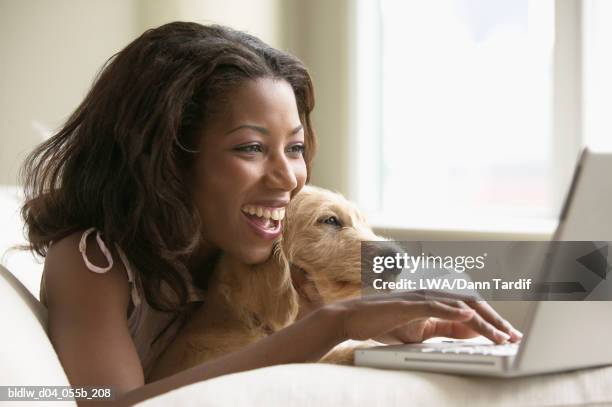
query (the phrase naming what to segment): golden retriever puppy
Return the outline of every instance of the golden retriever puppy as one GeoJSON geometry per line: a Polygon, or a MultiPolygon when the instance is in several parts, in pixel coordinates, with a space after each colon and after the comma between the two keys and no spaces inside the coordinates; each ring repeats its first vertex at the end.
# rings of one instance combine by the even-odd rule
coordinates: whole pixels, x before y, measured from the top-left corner
{"type": "MultiPolygon", "coordinates": [[[[354,205],[338,194],[321,188],[306,186],[292,200],[286,210],[282,238],[276,242],[273,254],[267,262],[257,265],[244,265],[225,255],[220,257],[209,282],[206,300],[189,318],[174,340],[159,358],[147,380],[157,380],[245,346],[288,325],[324,303],[355,297],[361,295],[361,241],[375,241],[386,240],[374,234],[363,216],[354,205]]],[[[321,361],[343,363],[352,361],[352,349],[328,353],[321,361]]]]}
{"type": "Polygon", "coordinates": [[[219,356],[235,351],[288,325],[295,320],[298,312],[298,296],[292,284],[288,263],[280,250],[280,245],[276,244],[272,258],[262,264],[251,266],[239,263],[229,256],[222,255],[217,262],[214,272],[210,279],[205,300],[189,317],[172,342],[161,355],[148,376],[146,381],[155,381],[219,356]]]}

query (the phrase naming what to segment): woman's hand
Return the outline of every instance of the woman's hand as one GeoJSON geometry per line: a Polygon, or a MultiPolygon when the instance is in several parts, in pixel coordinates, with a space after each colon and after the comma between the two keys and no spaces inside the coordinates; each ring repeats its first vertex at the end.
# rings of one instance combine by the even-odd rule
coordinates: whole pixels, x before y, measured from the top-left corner
{"type": "Polygon", "coordinates": [[[471,309],[475,311],[473,317],[466,321],[455,321],[436,318],[427,318],[411,322],[395,329],[386,335],[375,339],[385,343],[417,343],[435,337],[447,337],[459,339],[467,339],[482,335],[497,343],[516,342],[522,338],[522,334],[507,321],[502,318],[486,301],[455,301],[454,307],[459,308],[471,309]]]}
{"type": "Polygon", "coordinates": [[[451,298],[447,295],[435,292],[418,291],[420,292],[406,292],[364,297],[357,299],[327,305],[339,315],[339,326],[341,338],[345,339],[365,340],[373,338],[386,343],[413,343],[440,336],[464,339],[482,335],[496,343],[517,342],[523,335],[485,302],[468,299],[459,300],[457,296],[451,298]]]}

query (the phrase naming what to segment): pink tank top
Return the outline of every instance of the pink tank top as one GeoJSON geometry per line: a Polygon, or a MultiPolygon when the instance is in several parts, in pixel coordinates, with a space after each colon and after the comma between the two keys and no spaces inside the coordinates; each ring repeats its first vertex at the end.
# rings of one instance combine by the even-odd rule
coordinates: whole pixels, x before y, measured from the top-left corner
{"type": "MultiPolygon", "coordinates": [[[[166,347],[173,339],[184,320],[185,315],[174,313],[166,313],[155,310],[148,304],[144,295],[139,273],[131,267],[126,255],[119,246],[115,245],[118,254],[126,269],[131,289],[131,301],[134,307],[128,318],[128,328],[141,361],[146,382],[154,363],[166,347]]],[[[83,233],[79,246],[79,250],[88,269],[97,273],[104,273],[111,269],[114,263],[112,256],[101,237],[100,232],[94,228],[90,228],[83,233]],[[108,262],[108,266],[103,268],[96,266],[90,262],[86,255],[87,236],[96,232],[96,241],[108,262]]],[[[184,273],[188,291],[188,303],[202,302],[204,298],[204,291],[195,286],[191,277],[188,273],[184,273]]],[[[166,295],[173,295],[173,290],[163,281],[161,286],[166,295]]]]}

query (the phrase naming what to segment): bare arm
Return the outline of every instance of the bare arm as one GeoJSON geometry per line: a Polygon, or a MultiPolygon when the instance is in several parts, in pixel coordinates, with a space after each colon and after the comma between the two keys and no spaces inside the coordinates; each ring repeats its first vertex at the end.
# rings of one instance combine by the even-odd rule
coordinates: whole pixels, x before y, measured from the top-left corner
{"type": "MultiPolygon", "coordinates": [[[[127,327],[127,309],[129,302],[129,285],[126,272],[121,262],[116,262],[112,269],[103,274],[96,274],[86,268],[78,250],[79,233],[56,242],[50,249],[45,262],[45,280],[43,290],[49,313],[49,336],[71,384],[86,386],[112,386],[118,399],[110,405],[129,405],[189,384],[225,374],[283,363],[315,361],[340,341],[332,315],[329,311],[315,313],[298,324],[238,352],[182,372],[160,381],[145,384],[142,366],[127,327]]],[[[91,238],[87,246],[87,256],[95,265],[104,266],[108,263],[91,238]]],[[[87,405],[86,401],[78,405],[87,405]]]]}
{"type": "MultiPolygon", "coordinates": [[[[113,386],[117,393],[123,393],[142,386],[144,382],[143,370],[127,326],[127,310],[129,302],[129,285],[126,272],[122,264],[115,262],[114,268],[103,274],[96,274],[87,269],[78,250],[80,234],[74,234],[55,243],[51,247],[45,261],[44,299],[48,308],[48,326],[49,336],[72,386],[113,386]]],[[[88,257],[95,265],[106,266],[107,261],[91,238],[87,248],[88,257]]]]}
{"type": "Polygon", "coordinates": [[[338,321],[334,311],[326,308],[312,313],[307,317],[275,334],[233,353],[181,372],[159,381],[147,384],[124,395],[117,403],[121,406],[127,406],[186,385],[226,374],[244,371],[269,366],[281,364],[318,361],[328,351],[343,340],[342,333],[338,331],[338,321]]]}
{"type": "Polygon", "coordinates": [[[474,311],[432,300],[424,300],[420,294],[405,293],[392,299],[386,296],[364,298],[327,305],[311,313],[290,326],[236,352],[192,368],[156,382],[148,384],[124,395],[118,402],[119,406],[130,405],[186,385],[226,374],[279,364],[317,361],[336,345],[347,339],[368,339],[393,330],[411,321],[434,317],[446,320],[469,323],[476,315],[474,311]]]}
{"type": "MultiPolygon", "coordinates": [[[[129,302],[129,286],[123,265],[119,262],[106,274],[95,274],[86,269],[78,251],[78,236],[74,235],[52,245],[45,263],[47,304],[49,311],[49,335],[72,385],[95,386],[114,386],[118,399],[108,405],[127,406],[151,398],[183,386],[226,374],[279,364],[313,361],[317,361],[337,344],[347,339],[368,339],[394,330],[411,321],[432,317],[469,324],[478,316],[476,311],[463,309],[459,304],[452,304],[426,299],[422,295],[409,293],[396,295],[391,298],[387,296],[364,298],[327,305],[317,310],[290,326],[239,351],[192,368],[156,382],[145,384],[141,364],[127,327],[127,309],[129,302]]],[[[96,265],[105,265],[104,257],[93,244],[88,246],[88,256],[96,265]]],[[[473,324],[473,329],[493,339],[497,330],[490,325],[473,324]]]]}

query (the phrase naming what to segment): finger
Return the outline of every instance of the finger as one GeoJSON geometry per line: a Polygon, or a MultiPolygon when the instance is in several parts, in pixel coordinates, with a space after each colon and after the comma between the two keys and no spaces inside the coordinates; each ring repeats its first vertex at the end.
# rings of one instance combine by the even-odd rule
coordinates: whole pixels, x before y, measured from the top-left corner
{"type": "Polygon", "coordinates": [[[484,301],[479,301],[475,302],[467,302],[466,304],[477,311],[483,318],[497,328],[510,336],[510,342],[516,342],[522,338],[522,333],[516,329],[506,320],[499,315],[490,304],[484,301]]]}
{"type": "Polygon", "coordinates": [[[388,343],[421,343],[424,339],[423,334],[430,320],[435,318],[426,318],[421,320],[412,321],[407,324],[400,326],[380,338],[388,343]]]}
{"type": "Polygon", "coordinates": [[[480,315],[475,312],[473,318],[466,322],[469,327],[495,343],[500,344],[506,343],[510,339],[510,335],[498,329],[493,325],[487,321],[480,315]]]}
{"type": "Polygon", "coordinates": [[[391,301],[402,300],[409,301],[446,300],[465,301],[463,302],[472,301],[476,301],[481,299],[473,296],[464,295],[436,290],[416,290],[412,291],[398,291],[381,294],[373,294],[362,296],[362,299],[369,302],[380,301],[391,301]]]}
{"type": "Polygon", "coordinates": [[[438,300],[451,300],[468,302],[469,301],[479,301],[483,299],[476,295],[457,294],[453,292],[438,290],[418,290],[414,293],[420,295],[425,299],[438,300]]]}
{"type": "Polygon", "coordinates": [[[468,321],[467,324],[473,329],[489,339],[496,343],[504,343],[510,340],[511,336],[502,330],[498,328],[481,315],[479,313],[481,308],[474,308],[469,306],[470,303],[466,303],[462,301],[450,301],[446,300],[445,303],[454,307],[474,309],[476,312],[472,320],[468,321]]]}
{"type": "Polygon", "coordinates": [[[415,302],[409,301],[404,302],[405,316],[411,319],[419,319],[433,317],[450,320],[461,321],[470,321],[475,315],[475,311],[467,307],[457,307],[451,306],[439,301],[433,301],[419,301],[415,302]]]}
{"type": "MultiPolygon", "coordinates": [[[[400,318],[392,321],[387,321],[397,326],[392,330],[383,335],[379,335],[379,338],[383,338],[383,342],[394,343],[398,341],[402,343],[408,343],[421,342],[425,339],[424,334],[430,325],[429,321],[437,319],[457,322],[459,325],[473,317],[475,311],[468,307],[454,307],[437,301],[401,302],[394,303],[388,302],[377,303],[377,307],[381,307],[388,308],[387,318],[393,315],[400,318]],[[398,314],[398,304],[403,307],[404,312],[398,314]],[[410,321],[406,324],[406,320],[410,321]]],[[[469,337],[477,336],[478,334],[472,332],[469,337]]],[[[462,336],[469,335],[462,332],[462,336]]]]}
{"type": "Polygon", "coordinates": [[[428,323],[423,333],[423,340],[425,340],[436,337],[446,337],[460,339],[468,339],[476,337],[480,335],[478,332],[474,331],[471,327],[464,323],[456,321],[441,320],[432,318],[428,323]]]}
{"type": "Polygon", "coordinates": [[[461,308],[454,307],[435,301],[399,301],[379,301],[371,303],[361,304],[357,301],[359,312],[348,313],[344,323],[344,335],[350,339],[363,340],[382,335],[390,332],[399,327],[408,323],[422,320],[431,317],[460,321],[467,321],[473,317],[475,311],[469,307],[461,308]],[[368,314],[371,316],[363,320],[363,316],[368,314]]]}

